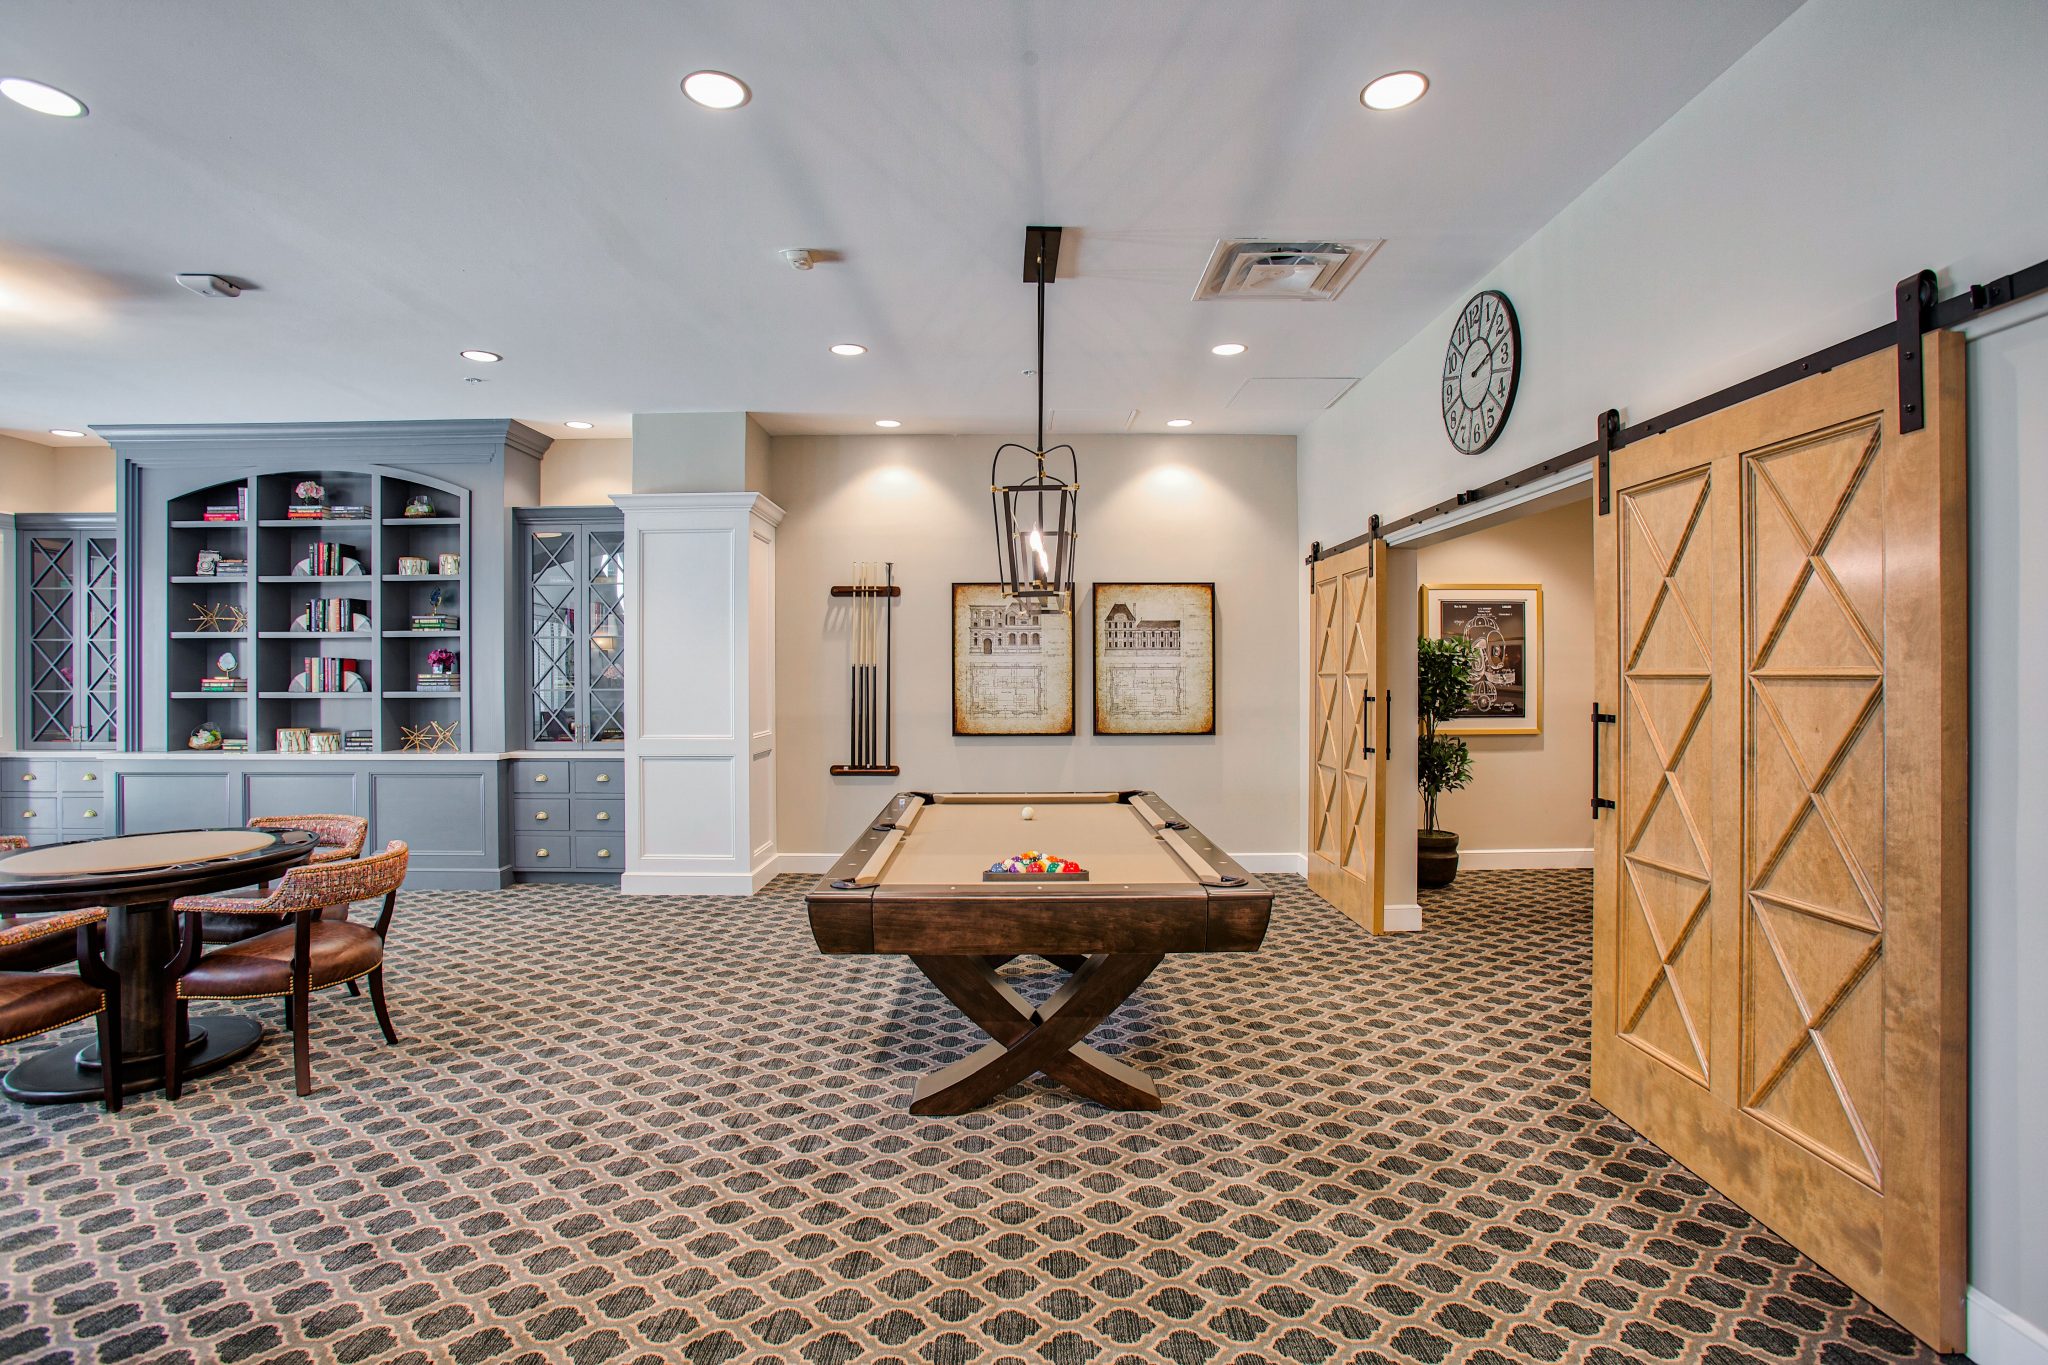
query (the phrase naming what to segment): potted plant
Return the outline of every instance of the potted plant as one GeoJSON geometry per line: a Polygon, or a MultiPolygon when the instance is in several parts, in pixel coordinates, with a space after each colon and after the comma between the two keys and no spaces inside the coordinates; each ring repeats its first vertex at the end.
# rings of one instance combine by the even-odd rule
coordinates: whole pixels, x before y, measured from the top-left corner
{"type": "Polygon", "coordinates": [[[1425,637],[1418,639],[1418,706],[1420,722],[1417,775],[1424,802],[1424,827],[1418,833],[1417,882],[1422,887],[1442,887],[1454,881],[1458,866],[1458,834],[1438,828],[1438,798],[1444,792],[1464,789],[1471,777],[1470,751],[1464,739],[1438,733],[1439,724],[1456,716],[1469,702],[1478,653],[1475,644],[1461,636],[1425,637]]]}

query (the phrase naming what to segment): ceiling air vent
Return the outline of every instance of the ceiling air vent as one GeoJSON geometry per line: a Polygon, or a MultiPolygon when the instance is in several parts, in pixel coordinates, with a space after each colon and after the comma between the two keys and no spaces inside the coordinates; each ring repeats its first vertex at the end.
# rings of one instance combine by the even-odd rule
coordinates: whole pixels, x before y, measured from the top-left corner
{"type": "Polygon", "coordinates": [[[1295,241],[1227,239],[1218,242],[1193,297],[1197,300],[1235,300],[1328,301],[1339,296],[1383,242],[1383,238],[1342,241],[1295,241]]]}

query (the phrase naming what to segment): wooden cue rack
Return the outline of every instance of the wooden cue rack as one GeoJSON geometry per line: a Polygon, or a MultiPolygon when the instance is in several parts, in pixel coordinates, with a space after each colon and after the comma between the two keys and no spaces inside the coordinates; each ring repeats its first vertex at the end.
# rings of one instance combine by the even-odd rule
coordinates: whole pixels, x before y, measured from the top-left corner
{"type": "Polygon", "coordinates": [[[893,583],[893,563],[856,565],[855,584],[831,586],[831,597],[853,599],[849,651],[849,762],[830,765],[829,772],[836,776],[896,776],[901,769],[893,763],[893,609],[902,589],[893,583]]]}

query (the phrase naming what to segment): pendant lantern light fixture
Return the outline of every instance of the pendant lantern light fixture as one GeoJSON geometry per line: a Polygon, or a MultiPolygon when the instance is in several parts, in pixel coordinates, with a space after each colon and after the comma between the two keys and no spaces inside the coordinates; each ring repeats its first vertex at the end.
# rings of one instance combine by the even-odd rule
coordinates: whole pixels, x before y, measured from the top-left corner
{"type": "Polygon", "coordinates": [[[1046,286],[1055,279],[1061,231],[1059,227],[1027,227],[1023,281],[1037,285],[1037,437],[1030,449],[1012,441],[999,447],[992,462],[990,480],[1000,579],[1007,595],[1026,599],[1045,610],[1070,611],[1074,587],[1074,553],[1077,534],[1078,468],[1076,452],[1068,443],[1047,449],[1045,426],[1045,344],[1046,286]],[[1008,484],[999,477],[1005,454],[1014,451],[1031,459],[1033,471],[1008,484]],[[1047,461],[1064,453],[1069,467],[1065,481],[1047,470],[1047,461]]]}

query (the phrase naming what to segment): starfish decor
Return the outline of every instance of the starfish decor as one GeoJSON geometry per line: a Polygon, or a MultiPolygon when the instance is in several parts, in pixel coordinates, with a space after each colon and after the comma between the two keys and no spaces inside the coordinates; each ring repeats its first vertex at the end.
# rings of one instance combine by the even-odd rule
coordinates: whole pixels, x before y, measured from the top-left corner
{"type": "Polygon", "coordinates": [[[433,752],[457,749],[456,734],[460,722],[445,723],[430,721],[418,726],[400,726],[403,739],[402,750],[408,752],[433,752]]]}
{"type": "Polygon", "coordinates": [[[246,631],[248,622],[246,611],[237,604],[203,604],[195,603],[192,608],[196,614],[189,619],[196,632],[217,633],[241,633],[246,631]]]}

